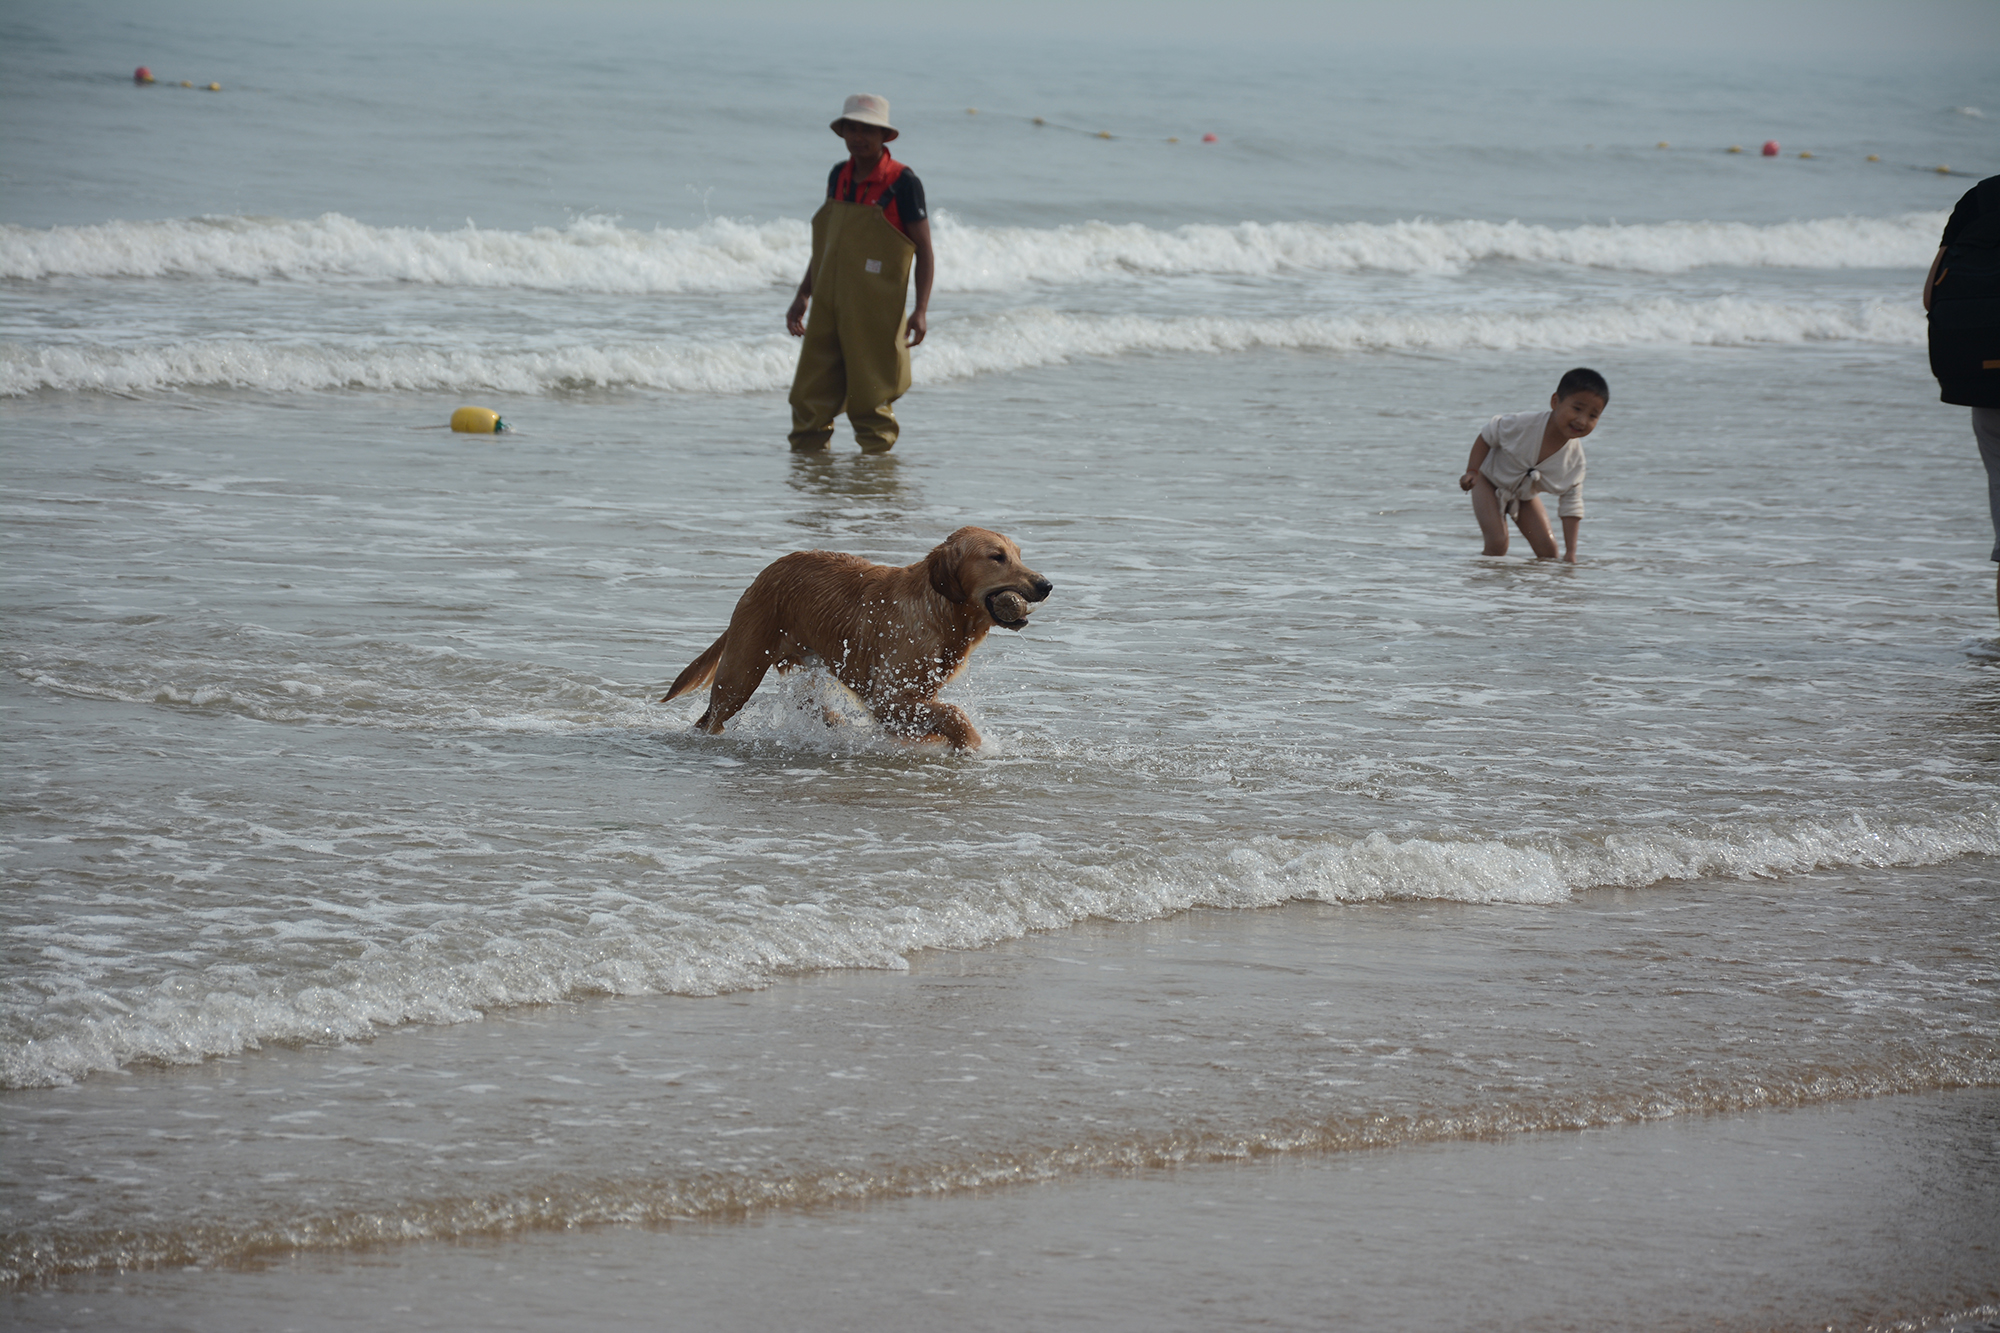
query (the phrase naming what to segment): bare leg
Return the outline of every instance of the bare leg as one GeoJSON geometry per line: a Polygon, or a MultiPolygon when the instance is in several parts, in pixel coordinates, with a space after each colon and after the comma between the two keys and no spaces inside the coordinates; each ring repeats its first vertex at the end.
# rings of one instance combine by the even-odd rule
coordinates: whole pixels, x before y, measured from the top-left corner
{"type": "Polygon", "coordinates": [[[1482,474],[1475,474],[1471,497],[1474,510],[1485,543],[1483,554],[1490,556],[1506,555],[1509,545],[1509,536],[1504,512],[1491,482],[1482,474]]]}
{"type": "MultiPolygon", "coordinates": [[[[1995,537],[1992,559],[2000,563],[2000,407],[1975,407],[1970,410],[1971,422],[1978,448],[1987,477],[1989,506],[1995,537]]],[[[1996,612],[2000,612],[2000,571],[1996,571],[1996,612]]]]}
{"type": "Polygon", "coordinates": [[[1557,547],[1545,509],[1540,499],[1538,495],[1523,501],[1517,508],[1516,523],[1537,557],[1551,559],[1557,556],[1557,547]]]}

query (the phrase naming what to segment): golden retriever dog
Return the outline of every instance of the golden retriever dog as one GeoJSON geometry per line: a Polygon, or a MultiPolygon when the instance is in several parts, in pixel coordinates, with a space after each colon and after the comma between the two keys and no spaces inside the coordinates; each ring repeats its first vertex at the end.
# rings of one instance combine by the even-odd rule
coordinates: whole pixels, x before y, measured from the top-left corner
{"type": "Polygon", "coordinates": [[[978,527],[963,527],[917,562],[901,568],[877,565],[857,556],[825,551],[794,552],[765,567],[739,600],[725,632],[676,678],[661,702],[667,702],[713,682],[707,709],[694,726],[714,735],[743,707],[773,665],[783,673],[815,658],[861,701],[890,734],[917,740],[942,740],[963,751],[979,747],[982,737],[958,707],[934,702],[938,691],[959,672],[994,624],[1017,631],[1052,590],[1052,583],[1023,564],[1016,544],[1004,535],[978,527]]]}

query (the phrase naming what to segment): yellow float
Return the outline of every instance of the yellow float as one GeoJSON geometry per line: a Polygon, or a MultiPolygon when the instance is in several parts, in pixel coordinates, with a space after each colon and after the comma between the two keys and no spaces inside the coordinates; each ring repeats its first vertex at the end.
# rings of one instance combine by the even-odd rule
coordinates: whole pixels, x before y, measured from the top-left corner
{"type": "Polygon", "coordinates": [[[450,427],[454,432],[490,434],[502,432],[508,429],[497,413],[489,409],[473,406],[463,406],[454,411],[450,420],[450,427]]]}

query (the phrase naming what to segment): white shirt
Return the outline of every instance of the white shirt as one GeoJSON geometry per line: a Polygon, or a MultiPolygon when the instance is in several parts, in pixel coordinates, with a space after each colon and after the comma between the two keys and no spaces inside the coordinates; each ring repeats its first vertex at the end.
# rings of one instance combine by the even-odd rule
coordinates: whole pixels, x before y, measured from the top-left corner
{"type": "Polygon", "coordinates": [[[1559,496],[1558,516],[1581,518],[1585,512],[1580,487],[1587,469],[1580,439],[1571,439],[1547,459],[1536,462],[1551,412],[1545,411],[1495,415],[1480,432],[1490,449],[1479,471],[1488,478],[1508,515],[1516,513],[1520,503],[1540,491],[1559,496]]]}

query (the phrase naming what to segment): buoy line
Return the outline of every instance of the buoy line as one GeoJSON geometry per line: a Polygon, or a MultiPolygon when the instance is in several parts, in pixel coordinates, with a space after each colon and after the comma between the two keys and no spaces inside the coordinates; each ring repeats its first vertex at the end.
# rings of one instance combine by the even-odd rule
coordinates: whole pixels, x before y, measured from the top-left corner
{"type": "MultiPolygon", "coordinates": [[[[1905,163],[1904,169],[1919,170],[1941,175],[1980,178],[1980,173],[1955,170],[1943,163],[1933,166],[1905,163]]],[[[1767,158],[1778,158],[1782,153],[1781,145],[1775,140],[1766,140],[1757,151],[1758,155],[1767,158]]],[[[1801,150],[1795,155],[1798,160],[1824,160],[1822,153],[1811,150],[1801,150]]],[[[1731,144],[1720,151],[1729,155],[1741,155],[1749,151],[1739,144],[1731,144]]],[[[1863,160],[1869,163],[1882,163],[1880,154],[1868,153],[1863,160]]],[[[1669,150],[1672,144],[1663,140],[1655,145],[1656,150],[1669,150]]],[[[1706,152],[1715,150],[1698,149],[1682,151],[1706,152]]],[[[1585,147],[1594,149],[1596,145],[1592,144],[1585,147]]]]}
{"type": "MultiPolygon", "coordinates": [[[[132,77],[134,84],[142,86],[154,85],[159,82],[147,66],[142,65],[136,68],[132,77]]],[[[222,85],[217,81],[212,81],[204,85],[198,85],[202,91],[222,92],[222,85]]],[[[182,80],[178,82],[179,87],[193,89],[199,87],[191,80],[182,80]]]]}
{"type": "MultiPolygon", "coordinates": [[[[1116,134],[1104,129],[1094,130],[1049,120],[1040,116],[1030,116],[1013,113],[986,113],[977,108],[968,107],[965,112],[969,116],[989,115],[996,119],[1021,122],[1037,128],[1046,128],[1102,140],[1123,140],[1137,142],[1161,142],[1175,145],[1183,141],[1179,136],[1158,137],[1145,135],[1116,134]]],[[[1201,136],[1201,143],[1219,143],[1219,137],[1211,132],[1201,136]]]]}
{"type": "MultiPolygon", "coordinates": [[[[1106,141],[1159,142],[1178,145],[1182,140],[1180,136],[1159,137],[1146,135],[1116,134],[1104,129],[1092,129],[1051,120],[1044,117],[1012,113],[990,113],[974,107],[966,107],[966,114],[1022,123],[1038,129],[1048,129],[1106,141]]],[[[1951,176],[1975,177],[1979,173],[1954,170],[1946,165],[1903,164],[1907,168],[1951,176]]],[[[1775,158],[1781,155],[1781,145],[1775,140],[1766,140],[1756,152],[1762,157],[1775,158]]],[[[1803,149],[1796,154],[1796,159],[1813,161],[1826,160],[1821,153],[1803,149]]],[[[1719,151],[1733,155],[1742,155],[1749,151],[1739,144],[1731,144],[1719,151]]],[[[1199,136],[1202,143],[1219,143],[1219,137],[1212,131],[1199,136]]],[[[1655,150],[1674,151],[1670,140],[1656,142],[1655,150]]],[[[1879,154],[1870,153],[1864,157],[1866,162],[1879,164],[1882,160],[1879,154]]],[[[1698,152],[1717,151],[1707,149],[1683,150],[1698,152]]]]}

